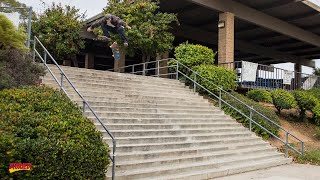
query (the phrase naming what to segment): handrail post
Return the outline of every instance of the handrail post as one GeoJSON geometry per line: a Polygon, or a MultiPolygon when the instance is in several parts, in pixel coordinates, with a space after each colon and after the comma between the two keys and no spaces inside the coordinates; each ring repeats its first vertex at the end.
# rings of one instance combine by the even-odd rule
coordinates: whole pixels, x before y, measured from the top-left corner
{"type": "Polygon", "coordinates": [[[63,88],[63,79],[64,75],[61,71],[60,75],[61,73],[61,79],[60,86],[60,90],[64,89],[63,88]]]}
{"type": "Polygon", "coordinates": [[[250,108],[250,112],[249,125],[250,133],[252,130],[252,116],[253,112],[252,114],[252,108],[250,108]]]}
{"type": "Polygon", "coordinates": [[[133,64],[132,69],[132,74],[134,74],[134,71],[135,69],[133,64]]]}
{"type": "Polygon", "coordinates": [[[288,158],[288,130],[286,133],[286,158],[288,158]]]}
{"type": "Polygon", "coordinates": [[[146,64],[144,62],[143,67],[143,76],[147,75],[146,74],[145,69],[146,71],[146,64]]]}
{"type": "Polygon", "coordinates": [[[178,75],[179,71],[179,63],[180,62],[176,61],[177,65],[176,66],[176,80],[178,80],[178,79],[179,73],[178,75]]]}
{"type": "Polygon", "coordinates": [[[302,149],[301,147],[302,151],[302,157],[304,157],[304,142],[302,140],[301,145],[302,143],[302,149]]]}
{"type": "Polygon", "coordinates": [[[34,38],[33,45],[33,62],[35,62],[36,52],[35,53],[36,49],[36,41],[37,43],[36,38],[34,38]]]}
{"type": "Polygon", "coordinates": [[[161,61],[157,60],[157,77],[160,77],[160,62],[161,61]]]}
{"type": "Polygon", "coordinates": [[[222,91],[220,87],[219,89],[219,108],[222,109],[222,103],[221,105],[222,97],[222,91]]]}
{"type": "Polygon", "coordinates": [[[86,107],[86,103],[83,99],[83,110],[82,108],[83,112],[84,113],[85,113],[86,107]]]}
{"type": "Polygon", "coordinates": [[[114,138],[113,140],[113,147],[112,162],[113,162],[112,167],[112,180],[116,179],[115,178],[115,160],[116,154],[115,156],[116,147],[116,143],[114,138]]]}
{"type": "Polygon", "coordinates": [[[194,92],[196,92],[196,88],[197,84],[196,85],[197,77],[195,72],[194,75],[194,85],[193,83],[194,88],[194,92]]]}
{"type": "Polygon", "coordinates": [[[47,54],[45,50],[44,55],[44,64],[47,64],[47,54]]]}

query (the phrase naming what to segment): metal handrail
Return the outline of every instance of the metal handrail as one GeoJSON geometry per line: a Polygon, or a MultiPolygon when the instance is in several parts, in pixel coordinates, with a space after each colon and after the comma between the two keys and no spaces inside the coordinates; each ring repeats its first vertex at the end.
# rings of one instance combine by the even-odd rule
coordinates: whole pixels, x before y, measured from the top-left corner
{"type": "MultiPolygon", "coordinates": [[[[290,91],[302,88],[307,89],[320,86],[320,76],[312,74],[304,73],[297,71],[289,71],[285,69],[268,65],[258,64],[258,67],[256,71],[256,75],[257,79],[254,81],[244,81],[242,75],[239,78],[238,82],[241,87],[248,88],[257,88],[276,89],[280,89],[284,88],[285,90],[290,91]],[[292,73],[291,83],[283,83],[283,75],[287,71],[292,73]],[[315,79],[315,82],[312,81],[315,79]]],[[[235,62],[220,63],[219,65],[229,68],[236,69],[240,69],[242,68],[241,64],[246,61],[233,61],[235,62]]],[[[239,71],[238,73],[243,74],[239,71]]]]}
{"type": "MultiPolygon", "coordinates": [[[[230,93],[226,91],[206,78],[201,75],[177,60],[172,58],[164,59],[143,63],[131,65],[120,67],[117,69],[123,69],[130,68],[133,70],[129,73],[135,74],[138,72],[142,72],[143,75],[146,75],[145,71],[152,70],[157,70],[156,75],[151,76],[158,76],[169,75],[174,74],[178,80],[180,74],[193,83],[193,87],[195,92],[197,91],[197,86],[200,87],[208,93],[218,99],[219,103],[219,107],[222,108],[222,103],[224,103],[236,111],[249,120],[249,128],[252,132],[252,123],[258,126],[272,136],[281,142],[286,145],[286,156],[288,159],[288,152],[289,148],[303,156],[304,154],[304,142],[287,130],[261,113],[252,107],[251,107],[230,93]],[[260,124],[253,120],[252,113],[256,113],[259,116],[266,120],[277,127],[281,130],[285,132],[287,138],[284,140],[279,137],[271,132],[260,124]],[[222,93],[224,93],[230,97],[237,101],[249,109],[250,113],[250,117],[242,112],[222,98],[222,93]],[[209,83],[218,89],[220,95],[217,95],[206,88],[197,81],[198,77],[202,79],[209,83]],[[301,143],[301,152],[289,144],[289,135],[301,143]],[[162,68],[174,68],[176,72],[164,74],[160,74],[159,69],[162,68]],[[183,72],[179,70],[179,66],[185,68],[194,74],[194,78],[191,78],[183,72]],[[169,65],[161,67],[160,68],[159,63],[163,61],[174,61],[175,65],[169,65]],[[146,69],[146,64],[150,64],[155,62],[158,66],[155,68],[146,69]],[[143,70],[135,71],[137,66],[143,65],[143,70]]],[[[110,70],[115,72],[115,69],[110,70]]]]}
{"type": "Polygon", "coordinates": [[[52,76],[59,86],[61,91],[63,91],[68,97],[70,100],[70,97],[66,91],[63,84],[64,77],[69,84],[70,84],[73,89],[82,100],[83,105],[82,109],[83,113],[85,112],[86,108],[87,107],[94,116],[96,118],[103,128],[105,130],[112,140],[113,146],[113,151],[111,156],[109,153],[109,158],[111,159],[112,163],[112,180],[116,179],[115,178],[115,164],[116,140],[112,133],[111,133],[98,116],[84,97],[78,90],[70,80],[63,70],[61,68],[53,57],[50,53],[36,36],[34,36],[33,51],[33,59],[35,63],[35,59],[37,55],[38,56],[52,76]],[[48,55],[51,60],[56,66],[60,72],[61,78],[60,77],[60,82],[51,70],[47,64],[47,57],[48,55]],[[39,52],[36,48],[38,43],[44,51],[44,57],[41,56],[39,52]]]}

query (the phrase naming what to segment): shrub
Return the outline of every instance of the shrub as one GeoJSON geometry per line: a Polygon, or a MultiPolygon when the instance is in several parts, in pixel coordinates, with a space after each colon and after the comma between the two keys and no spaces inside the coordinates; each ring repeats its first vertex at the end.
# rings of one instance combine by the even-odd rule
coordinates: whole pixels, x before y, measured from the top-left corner
{"type": "Polygon", "coordinates": [[[282,109],[289,109],[293,108],[297,106],[297,102],[295,100],[294,96],[290,93],[282,89],[280,89],[272,92],[272,97],[273,103],[277,109],[279,113],[280,113],[282,109]]]}
{"type": "Polygon", "coordinates": [[[249,96],[247,97],[257,102],[263,102],[272,103],[272,101],[271,92],[270,92],[266,90],[260,89],[257,89],[249,91],[247,95],[249,96]]]}
{"type": "Polygon", "coordinates": [[[25,42],[26,40],[26,36],[22,29],[21,29],[17,31],[13,24],[12,23],[5,15],[1,14],[0,15],[0,39],[1,37],[0,45],[0,49],[7,49],[14,48],[22,50],[26,50],[25,42]]]}
{"type": "Polygon", "coordinates": [[[309,90],[306,92],[310,93],[319,100],[320,100],[320,88],[313,88],[309,90]]]}
{"type": "Polygon", "coordinates": [[[0,90],[6,88],[16,87],[22,85],[33,85],[37,83],[39,79],[39,77],[45,74],[45,72],[44,68],[38,65],[33,63],[32,58],[27,54],[16,49],[9,49],[5,50],[0,50],[0,90]]]}
{"type": "Polygon", "coordinates": [[[183,43],[176,47],[175,50],[175,56],[178,61],[187,66],[191,68],[195,66],[204,65],[202,64],[209,65],[213,65],[215,60],[214,57],[215,57],[215,53],[210,49],[207,47],[200,45],[196,45],[187,43],[183,43]]]}
{"type": "MultiPolygon", "coordinates": [[[[235,92],[230,93],[250,107],[252,107],[257,111],[267,117],[272,121],[277,124],[279,124],[279,118],[273,110],[263,106],[256,102],[246,97],[235,92]]],[[[271,132],[276,135],[278,134],[278,130],[279,128],[272,123],[261,116],[254,112],[253,111],[252,116],[253,120],[263,127],[270,131],[271,132]]],[[[237,120],[242,123],[247,127],[249,127],[249,119],[245,117],[241,114],[235,110],[224,103],[222,103],[222,107],[226,113],[230,115],[237,120]]],[[[228,95],[224,94],[222,98],[225,101],[234,107],[247,116],[250,117],[250,112],[249,108],[248,108],[238,101],[228,95]]],[[[261,128],[253,123],[252,124],[252,128],[254,132],[260,135],[264,138],[272,137],[271,136],[271,135],[261,128]]]]}
{"type": "MultiPolygon", "coordinates": [[[[211,65],[199,65],[201,66],[194,67],[193,70],[197,72],[200,75],[210,81],[210,82],[207,81],[202,78],[198,77],[197,80],[198,83],[206,88],[211,91],[217,94],[219,91],[217,87],[212,84],[214,84],[222,88],[227,91],[231,91],[236,89],[237,87],[237,82],[236,84],[237,77],[235,73],[231,70],[229,70],[223,67],[211,65]]],[[[200,92],[208,93],[201,88],[199,88],[200,92]]],[[[192,73],[190,77],[190,78],[194,79],[194,74],[192,73]]]]}
{"type": "Polygon", "coordinates": [[[0,179],[100,179],[104,179],[107,168],[109,164],[108,153],[109,153],[108,146],[102,142],[102,134],[96,130],[92,122],[83,116],[80,110],[64,95],[57,91],[44,87],[25,87],[18,89],[13,89],[0,91],[0,179]],[[32,164],[32,171],[21,171],[13,173],[9,173],[8,168],[9,164],[15,162],[27,162],[32,164]]]}
{"type": "Polygon", "coordinates": [[[312,109],[313,115],[314,120],[316,124],[320,126],[320,103],[316,103],[318,104],[312,109]]]}
{"type": "Polygon", "coordinates": [[[300,117],[303,118],[305,115],[305,111],[308,110],[312,110],[317,104],[317,100],[312,94],[305,91],[297,90],[299,91],[294,91],[293,94],[301,111],[300,113],[300,117]]]}

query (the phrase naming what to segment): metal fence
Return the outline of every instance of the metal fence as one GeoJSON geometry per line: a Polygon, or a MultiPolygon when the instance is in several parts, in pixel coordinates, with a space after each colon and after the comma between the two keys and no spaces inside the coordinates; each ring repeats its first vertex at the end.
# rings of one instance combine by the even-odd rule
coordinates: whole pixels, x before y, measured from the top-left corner
{"type": "Polygon", "coordinates": [[[237,74],[238,78],[238,83],[241,88],[256,89],[267,89],[271,90],[280,89],[284,89],[290,91],[297,89],[303,89],[307,90],[316,87],[320,87],[320,76],[293,71],[288,71],[284,69],[278,68],[277,67],[258,64],[256,72],[256,76],[255,81],[246,81],[243,75],[243,61],[235,61],[237,62],[223,63],[219,64],[229,69],[234,69],[237,74]],[[288,80],[290,82],[284,82],[288,80]]]}

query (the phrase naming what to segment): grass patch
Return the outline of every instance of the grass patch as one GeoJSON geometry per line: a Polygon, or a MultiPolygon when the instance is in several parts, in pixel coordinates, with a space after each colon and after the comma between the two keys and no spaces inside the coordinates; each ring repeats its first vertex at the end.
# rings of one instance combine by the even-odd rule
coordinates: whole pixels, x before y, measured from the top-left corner
{"type": "Polygon", "coordinates": [[[304,157],[297,155],[296,154],[297,158],[296,156],[296,162],[302,164],[307,164],[318,165],[319,167],[320,163],[320,149],[311,149],[313,150],[309,150],[305,152],[305,156],[304,157]]]}

